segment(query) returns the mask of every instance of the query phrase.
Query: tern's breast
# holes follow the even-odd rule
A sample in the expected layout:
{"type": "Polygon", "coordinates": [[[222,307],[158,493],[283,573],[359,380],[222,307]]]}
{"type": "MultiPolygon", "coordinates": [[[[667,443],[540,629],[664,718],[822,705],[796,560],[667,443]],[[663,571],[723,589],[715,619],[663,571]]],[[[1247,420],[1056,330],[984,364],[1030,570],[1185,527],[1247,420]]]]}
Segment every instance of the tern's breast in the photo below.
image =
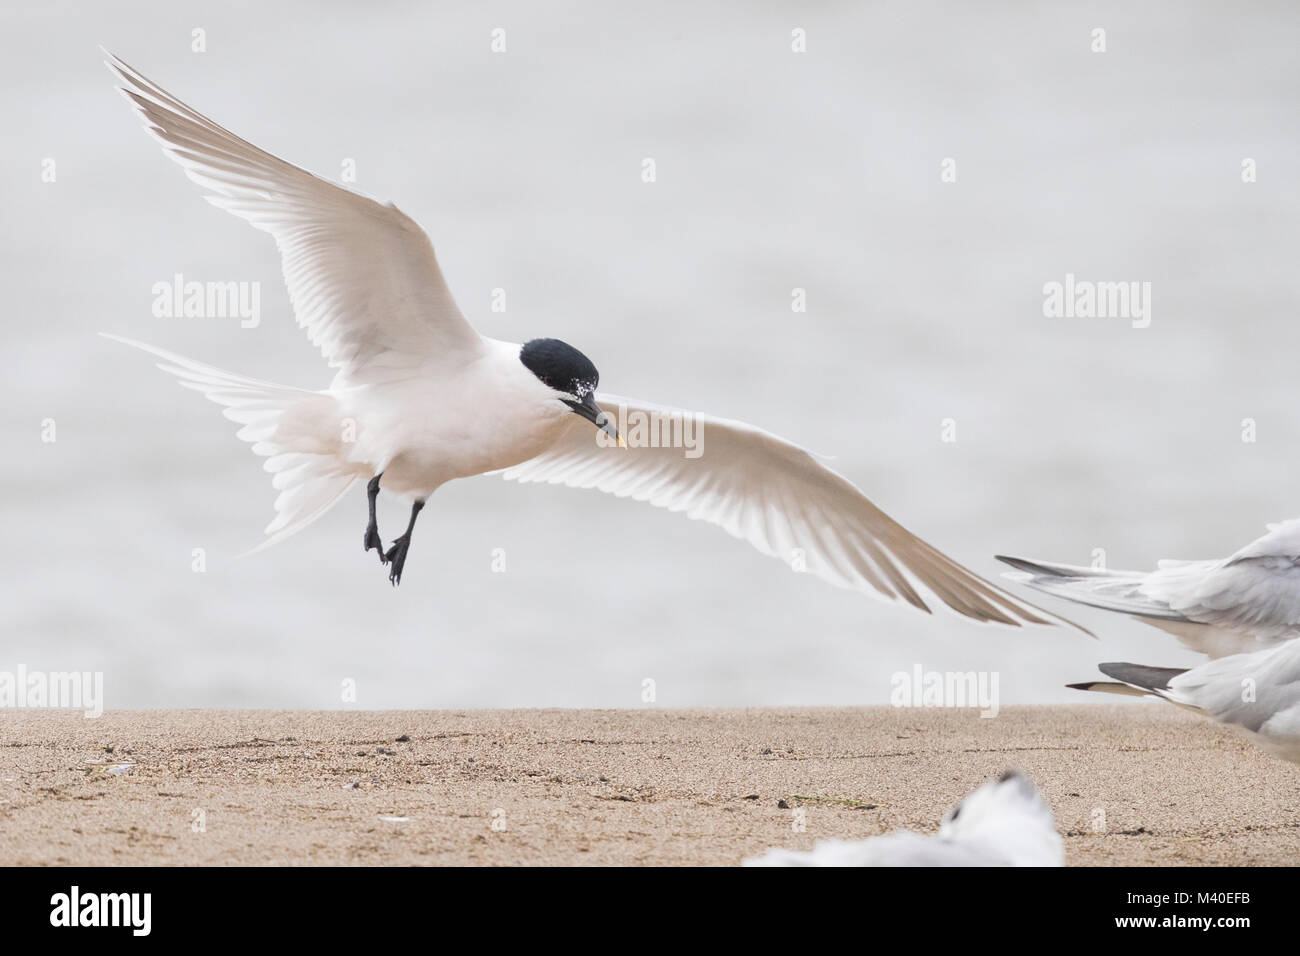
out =
{"type": "Polygon", "coordinates": [[[517,465],[548,450],[568,425],[573,414],[512,355],[496,352],[452,375],[426,375],[356,390],[344,403],[355,424],[356,438],[352,458],[383,474],[382,486],[398,494],[427,495],[445,482],[517,465]]]}

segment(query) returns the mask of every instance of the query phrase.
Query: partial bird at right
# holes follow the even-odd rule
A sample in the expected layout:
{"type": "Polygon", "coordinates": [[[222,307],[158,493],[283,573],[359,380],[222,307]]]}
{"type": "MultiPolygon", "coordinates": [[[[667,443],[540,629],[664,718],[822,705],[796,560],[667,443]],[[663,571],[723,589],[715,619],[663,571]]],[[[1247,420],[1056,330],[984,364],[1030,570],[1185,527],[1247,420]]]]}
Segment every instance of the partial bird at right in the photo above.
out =
{"type": "Polygon", "coordinates": [[[1197,712],[1237,730],[1261,748],[1288,761],[1300,763],[1300,518],[1269,525],[1267,533],[1225,559],[1196,561],[1161,560],[1154,572],[1142,572],[1089,568],[997,556],[1016,570],[1003,576],[1046,593],[1092,607],[1124,613],[1175,635],[1183,645],[1210,658],[1207,663],[1188,669],[1144,666],[1125,662],[1100,663],[1099,668],[1111,680],[1066,685],[1074,689],[1137,696],[1154,696],[1197,712]]]}

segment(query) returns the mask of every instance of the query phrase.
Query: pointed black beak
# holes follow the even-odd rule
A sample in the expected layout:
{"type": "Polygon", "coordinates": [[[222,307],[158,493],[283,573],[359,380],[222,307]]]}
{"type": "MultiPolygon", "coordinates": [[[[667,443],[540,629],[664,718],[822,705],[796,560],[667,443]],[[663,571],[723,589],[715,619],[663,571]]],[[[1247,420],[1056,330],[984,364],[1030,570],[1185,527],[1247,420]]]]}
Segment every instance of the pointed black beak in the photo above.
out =
{"type": "Polygon", "coordinates": [[[564,403],[570,407],[574,413],[589,421],[616,441],[620,445],[624,444],[613,422],[613,418],[601,409],[595,402],[594,393],[589,393],[580,401],[564,399],[564,403]]]}

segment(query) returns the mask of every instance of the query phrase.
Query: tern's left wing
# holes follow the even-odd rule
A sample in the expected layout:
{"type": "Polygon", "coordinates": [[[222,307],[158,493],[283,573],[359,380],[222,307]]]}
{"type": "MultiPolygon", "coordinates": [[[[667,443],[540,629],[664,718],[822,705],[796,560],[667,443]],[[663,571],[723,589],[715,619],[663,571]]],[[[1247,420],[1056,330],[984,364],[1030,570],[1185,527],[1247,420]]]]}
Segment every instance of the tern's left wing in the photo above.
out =
{"type": "Polygon", "coordinates": [[[625,430],[630,448],[605,447],[600,432],[576,417],[562,438],[544,454],[503,472],[508,479],[592,488],[641,501],[716,525],[767,555],[797,563],[832,584],[906,602],[923,611],[930,611],[919,590],[925,589],[956,612],[974,620],[1016,626],[1027,624],[1073,624],[1019,599],[968,570],[895,522],[849,482],[802,448],[749,424],[602,394],[597,401],[625,430]],[[646,423],[645,433],[687,422],[701,439],[699,457],[689,457],[683,447],[647,447],[638,436],[637,422],[646,423]]]}
{"type": "Polygon", "coordinates": [[[297,320],[330,363],[352,381],[364,380],[364,371],[426,364],[440,360],[463,361],[483,350],[482,340],[460,313],[443,278],[428,237],[416,223],[393,206],[329,182],[261,150],[197,112],[109,53],[108,66],[123,83],[122,91],[144,118],[148,129],[191,179],[211,192],[207,200],[273,235],[280,250],[284,275],[297,320]]]}

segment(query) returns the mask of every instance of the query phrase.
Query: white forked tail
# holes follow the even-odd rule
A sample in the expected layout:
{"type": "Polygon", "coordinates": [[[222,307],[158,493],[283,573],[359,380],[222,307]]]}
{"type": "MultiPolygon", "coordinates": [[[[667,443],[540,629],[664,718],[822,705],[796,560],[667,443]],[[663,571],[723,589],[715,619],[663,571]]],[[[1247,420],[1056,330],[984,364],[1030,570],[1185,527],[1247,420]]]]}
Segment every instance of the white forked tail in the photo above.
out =
{"type": "Polygon", "coordinates": [[[342,439],[335,399],[327,393],[309,391],[260,381],[208,366],[141,342],[102,332],[103,337],[144,350],[163,360],[158,367],[176,376],[183,387],[194,389],[224,408],[224,416],[242,425],[236,436],[252,444],[254,453],[267,458],[264,468],[273,474],[272,485],[280,492],[275,502],[276,516],[266,528],[267,539],[247,553],[257,552],[301,530],[329,510],[361,474],[340,455],[342,439]]]}

